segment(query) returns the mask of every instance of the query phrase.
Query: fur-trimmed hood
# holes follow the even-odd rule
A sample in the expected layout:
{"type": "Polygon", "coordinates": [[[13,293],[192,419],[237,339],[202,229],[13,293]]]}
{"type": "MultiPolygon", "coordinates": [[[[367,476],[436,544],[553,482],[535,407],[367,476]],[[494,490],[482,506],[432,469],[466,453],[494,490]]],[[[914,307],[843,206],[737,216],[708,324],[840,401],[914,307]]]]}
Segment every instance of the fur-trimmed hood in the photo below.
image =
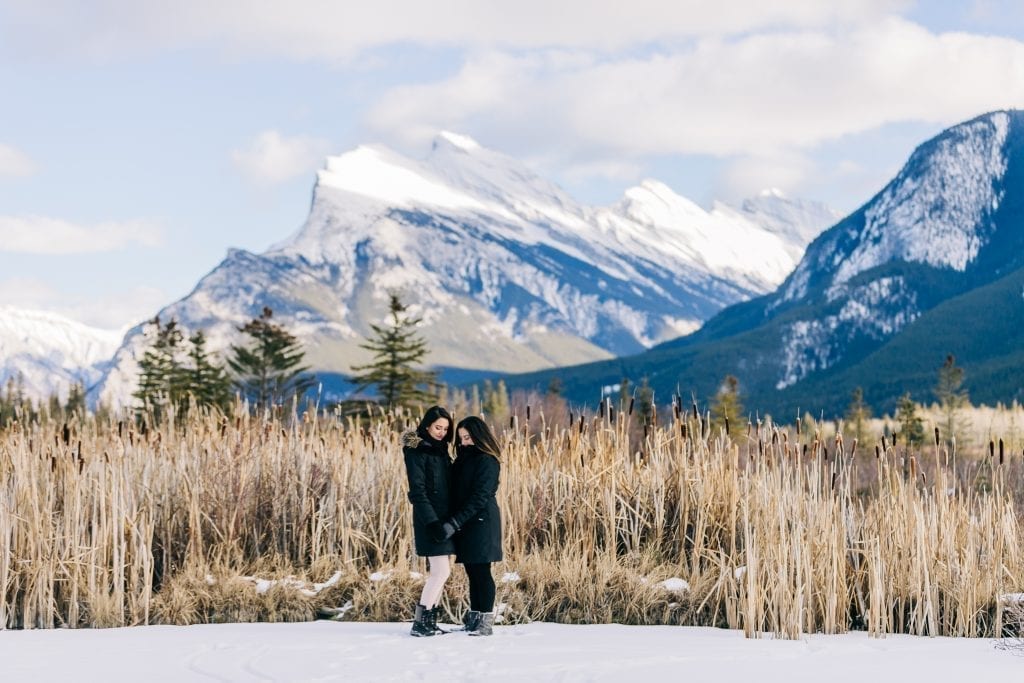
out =
{"type": "Polygon", "coordinates": [[[418,447],[422,443],[423,439],[418,435],[416,428],[412,429],[409,429],[401,433],[400,442],[403,447],[414,449],[418,447]]]}

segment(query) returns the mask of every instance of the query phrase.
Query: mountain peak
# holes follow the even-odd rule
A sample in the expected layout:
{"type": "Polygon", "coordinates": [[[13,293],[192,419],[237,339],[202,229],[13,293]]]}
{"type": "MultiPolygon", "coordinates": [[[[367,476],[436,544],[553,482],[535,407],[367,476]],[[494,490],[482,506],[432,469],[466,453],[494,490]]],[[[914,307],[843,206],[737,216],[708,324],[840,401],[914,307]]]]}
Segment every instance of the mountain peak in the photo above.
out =
{"type": "Polygon", "coordinates": [[[471,152],[484,149],[477,141],[468,136],[448,131],[441,131],[435,138],[432,145],[432,150],[437,150],[445,146],[465,152],[471,152]]]}
{"type": "Polygon", "coordinates": [[[671,224],[683,221],[706,218],[707,212],[694,202],[678,194],[665,184],[653,179],[645,179],[637,186],[627,189],[620,206],[624,213],[641,222],[657,224],[671,224]]]}
{"type": "Polygon", "coordinates": [[[317,188],[329,188],[373,199],[391,206],[402,207],[413,205],[426,205],[451,209],[457,208],[478,209],[483,207],[480,202],[437,178],[419,163],[404,157],[386,147],[364,145],[338,156],[328,157],[325,168],[317,173],[317,188]]]}

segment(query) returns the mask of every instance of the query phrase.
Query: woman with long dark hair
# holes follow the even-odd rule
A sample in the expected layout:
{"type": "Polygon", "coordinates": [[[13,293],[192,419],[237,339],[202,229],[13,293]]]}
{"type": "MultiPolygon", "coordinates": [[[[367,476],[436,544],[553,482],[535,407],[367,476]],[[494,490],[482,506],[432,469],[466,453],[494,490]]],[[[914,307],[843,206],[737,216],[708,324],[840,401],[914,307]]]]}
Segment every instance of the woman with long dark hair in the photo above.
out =
{"type": "Polygon", "coordinates": [[[451,534],[445,531],[442,520],[448,519],[450,512],[450,497],[449,488],[451,461],[448,449],[453,437],[452,416],[441,406],[432,406],[426,412],[416,429],[405,432],[401,437],[409,488],[408,497],[412,504],[415,552],[428,560],[428,575],[416,611],[410,635],[419,637],[435,635],[446,632],[436,627],[437,605],[450,572],[449,556],[455,552],[451,534]]]}
{"type": "Polygon", "coordinates": [[[459,422],[456,428],[456,459],[452,466],[451,479],[451,508],[454,513],[441,525],[445,532],[454,532],[457,563],[463,564],[469,581],[470,607],[463,620],[469,636],[492,636],[496,589],[491,570],[491,563],[503,560],[500,510],[496,498],[500,475],[500,446],[485,422],[477,416],[470,416],[459,422]]]}

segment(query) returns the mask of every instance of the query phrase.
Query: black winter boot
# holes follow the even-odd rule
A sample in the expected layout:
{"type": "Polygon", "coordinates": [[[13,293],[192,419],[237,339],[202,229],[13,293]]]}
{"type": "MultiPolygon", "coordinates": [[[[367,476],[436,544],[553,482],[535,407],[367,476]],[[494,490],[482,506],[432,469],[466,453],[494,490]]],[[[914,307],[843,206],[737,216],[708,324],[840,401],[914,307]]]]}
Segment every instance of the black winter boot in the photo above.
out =
{"type": "Polygon", "coordinates": [[[435,605],[434,607],[424,612],[424,620],[427,626],[433,631],[433,635],[439,635],[449,633],[437,626],[437,616],[440,608],[435,605]]]}
{"type": "Polygon", "coordinates": [[[431,618],[432,610],[427,609],[423,605],[418,604],[415,609],[415,615],[411,630],[410,635],[416,637],[426,637],[436,635],[434,628],[429,623],[431,618]]]}
{"type": "Polygon", "coordinates": [[[474,629],[468,631],[468,636],[489,636],[493,634],[494,614],[493,612],[489,612],[485,613],[479,613],[478,621],[474,629]]]}
{"type": "Polygon", "coordinates": [[[475,629],[479,623],[481,612],[473,610],[469,610],[464,613],[462,620],[463,626],[455,630],[471,631],[475,629]]]}

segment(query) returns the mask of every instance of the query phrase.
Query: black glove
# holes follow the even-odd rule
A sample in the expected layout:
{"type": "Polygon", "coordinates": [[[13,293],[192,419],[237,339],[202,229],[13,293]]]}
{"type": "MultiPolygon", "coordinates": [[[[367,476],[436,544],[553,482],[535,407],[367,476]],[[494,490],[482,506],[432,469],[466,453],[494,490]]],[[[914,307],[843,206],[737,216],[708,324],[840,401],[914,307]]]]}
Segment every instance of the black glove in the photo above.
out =
{"type": "Polygon", "coordinates": [[[456,530],[455,525],[447,521],[442,523],[439,519],[425,525],[431,539],[435,542],[442,542],[452,537],[456,530]]]}

